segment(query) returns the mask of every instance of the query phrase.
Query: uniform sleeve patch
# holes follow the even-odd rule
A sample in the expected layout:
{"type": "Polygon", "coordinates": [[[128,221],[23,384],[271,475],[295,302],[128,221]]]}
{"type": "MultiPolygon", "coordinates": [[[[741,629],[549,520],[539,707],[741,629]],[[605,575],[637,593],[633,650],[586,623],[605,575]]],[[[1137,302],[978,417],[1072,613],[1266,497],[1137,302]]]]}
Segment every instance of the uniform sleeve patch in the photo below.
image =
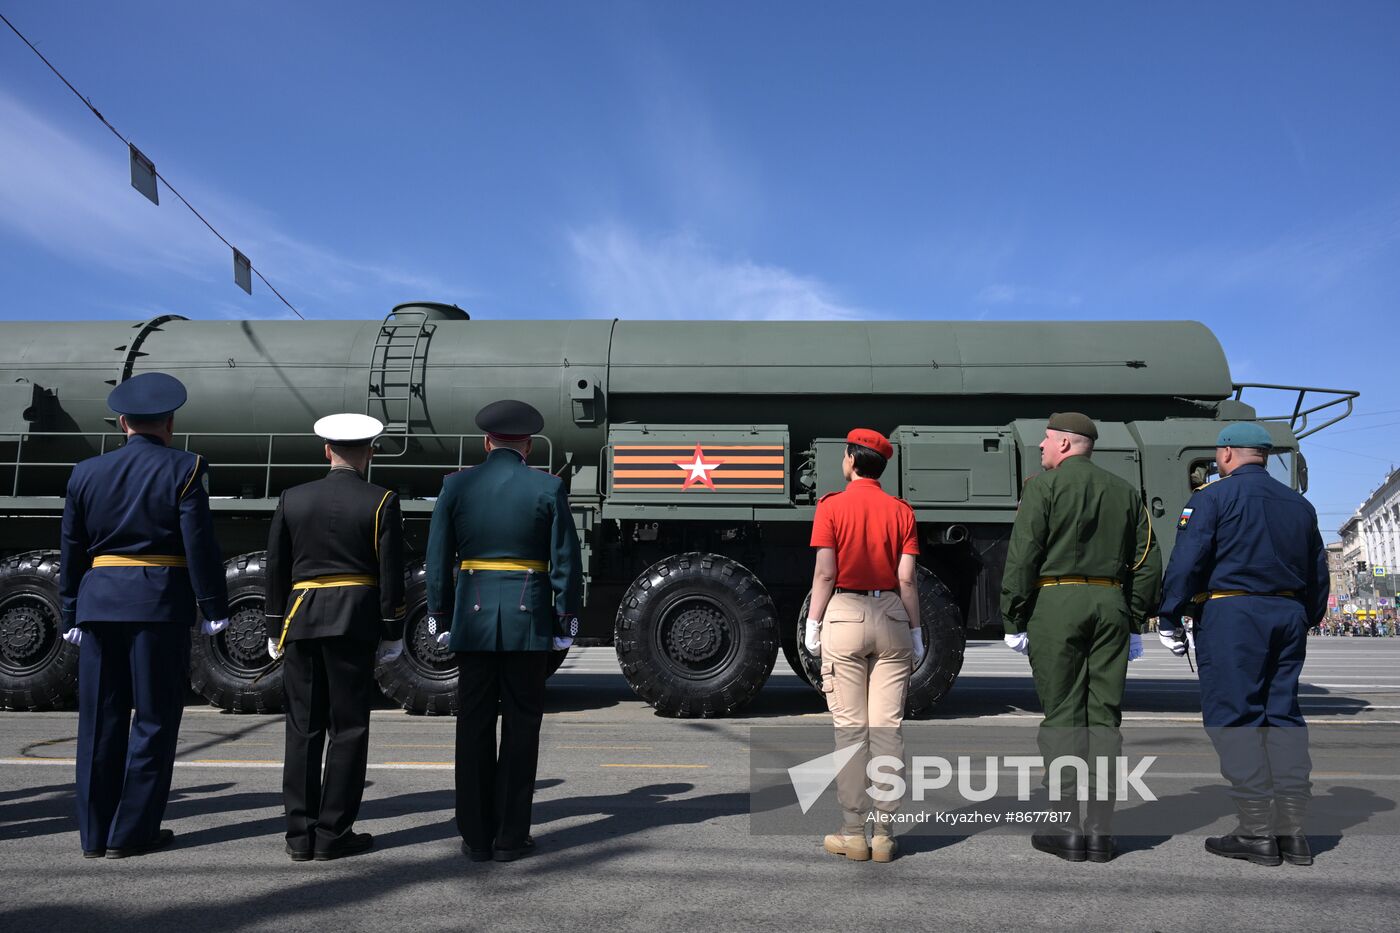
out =
{"type": "Polygon", "coordinates": [[[1183,509],[1178,524],[1178,528],[1186,528],[1193,513],[1193,509],[1188,507],[1183,509]]]}

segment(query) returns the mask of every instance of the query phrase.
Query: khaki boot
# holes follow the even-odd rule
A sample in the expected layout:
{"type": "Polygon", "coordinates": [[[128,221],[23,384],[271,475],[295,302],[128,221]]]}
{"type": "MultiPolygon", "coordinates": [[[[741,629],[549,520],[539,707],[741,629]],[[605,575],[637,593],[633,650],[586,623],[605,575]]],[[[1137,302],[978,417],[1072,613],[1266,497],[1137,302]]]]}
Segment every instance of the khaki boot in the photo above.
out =
{"type": "Polygon", "coordinates": [[[876,832],[871,841],[871,856],[874,862],[888,862],[893,861],[898,851],[897,841],[890,835],[876,832]]]}
{"type": "Polygon", "coordinates": [[[856,835],[830,834],[824,838],[824,848],[826,852],[837,855],[841,855],[852,861],[865,861],[870,859],[871,851],[863,833],[856,835]]]}

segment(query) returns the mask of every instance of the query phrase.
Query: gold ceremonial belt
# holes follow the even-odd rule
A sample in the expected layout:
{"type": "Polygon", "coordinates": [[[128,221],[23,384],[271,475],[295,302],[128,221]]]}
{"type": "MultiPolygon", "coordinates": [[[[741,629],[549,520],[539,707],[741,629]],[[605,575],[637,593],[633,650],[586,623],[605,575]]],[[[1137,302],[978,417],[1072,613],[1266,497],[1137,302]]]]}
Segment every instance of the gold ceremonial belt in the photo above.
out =
{"type": "Polygon", "coordinates": [[[1240,596],[1254,596],[1295,598],[1297,594],[1291,590],[1286,590],[1264,593],[1256,593],[1240,590],[1228,590],[1224,591],[1210,591],[1197,594],[1191,599],[1194,604],[1202,604],[1209,600],[1240,596]]]}
{"type": "Polygon", "coordinates": [[[370,575],[342,574],[340,575],[327,575],[293,583],[292,590],[310,590],[324,588],[354,586],[378,586],[377,577],[370,575]]]}
{"type": "Polygon", "coordinates": [[[100,555],[93,558],[91,567],[169,567],[182,568],[187,567],[187,560],[182,557],[159,555],[114,555],[100,555]]]}
{"type": "Polygon", "coordinates": [[[502,559],[462,560],[459,569],[469,571],[481,570],[494,571],[523,571],[546,572],[549,568],[549,562],[537,560],[517,559],[502,559]]]}
{"type": "Polygon", "coordinates": [[[378,578],[372,575],[340,574],[322,576],[292,583],[292,591],[297,593],[297,597],[285,618],[277,649],[281,652],[291,623],[304,599],[307,591],[326,588],[350,587],[355,586],[378,587],[378,578]]]}
{"type": "Polygon", "coordinates": [[[1120,581],[1112,578],[1092,577],[1070,575],[1072,576],[1042,577],[1037,580],[1037,587],[1044,587],[1064,585],[1087,585],[1116,588],[1121,586],[1120,581]]]}

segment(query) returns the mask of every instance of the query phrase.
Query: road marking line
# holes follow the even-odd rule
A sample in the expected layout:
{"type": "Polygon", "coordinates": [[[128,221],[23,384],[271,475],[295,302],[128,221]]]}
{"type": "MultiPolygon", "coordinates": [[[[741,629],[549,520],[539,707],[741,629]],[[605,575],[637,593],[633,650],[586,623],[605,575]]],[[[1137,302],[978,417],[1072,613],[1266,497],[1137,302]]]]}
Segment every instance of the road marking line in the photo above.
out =
{"type": "Polygon", "coordinates": [[[377,746],[381,748],[400,749],[455,749],[455,744],[448,744],[439,743],[435,744],[388,744],[377,746]]]}
{"type": "Polygon", "coordinates": [[[561,745],[552,747],[558,749],[585,750],[650,750],[653,746],[627,745],[561,745]]]}

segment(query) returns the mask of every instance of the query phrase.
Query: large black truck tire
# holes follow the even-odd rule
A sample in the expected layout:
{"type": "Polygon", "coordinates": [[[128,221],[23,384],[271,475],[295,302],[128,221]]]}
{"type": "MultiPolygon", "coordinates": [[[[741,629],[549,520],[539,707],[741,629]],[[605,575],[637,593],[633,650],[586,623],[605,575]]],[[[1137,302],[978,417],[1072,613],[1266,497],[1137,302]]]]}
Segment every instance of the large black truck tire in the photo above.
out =
{"type": "Polygon", "coordinates": [[[0,709],[37,711],[64,708],[76,698],[79,650],[61,639],[59,588],[59,554],[53,551],[32,551],[0,560],[0,709]]]}
{"type": "Polygon", "coordinates": [[[775,607],[766,589],[752,572],[735,561],[719,555],[699,552],[669,556],[650,567],[631,584],[621,602],[615,625],[615,647],[624,677],[637,695],[664,716],[705,718],[730,715],[747,705],[767,681],[776,658],[780,639],[775,607]]]}
{"type": "MultiPolygon", "coordinates": [[[[918,566],[918,577],[921,623],[926,651],[923,660],[913,672],[906,700],[906,718],[917,718],[929,714],[950,691],[963,663],[966,641],[966,633],[961,613],[948,588],[931,572],[922,566],[918,566]]],[[[809,682],[820,691],[822,683],[820,659],[807,652],[802,634],[810,605],[810,592],[796,621],[797,647],[809,682]]]]}
{"type": "Polygon", "coordinates": [[[217,635],[208,636],[195,629],[191,639],[190,681],[193,688],[213,705],[234,712],[257,713],[280,713],[283,709],[282,671],[268,653],[264,610],[265,594],[265,552],[251,552],[231,559],[225,564],[230,616],[229,626],[217,635]]]}
{"type": "Polygon", "coordinates": [[[393,702],[410,713],[432,715],[454,715],[457,711],[457,693],[458,671],[454,656],[444,648],[437,645],[436,636],[428,632],[426,571],[423,562],[416,562],[408,567],[405,594],[404,651],[396,660],[376,667],[376,678],[383,693],[393,702]]]}

